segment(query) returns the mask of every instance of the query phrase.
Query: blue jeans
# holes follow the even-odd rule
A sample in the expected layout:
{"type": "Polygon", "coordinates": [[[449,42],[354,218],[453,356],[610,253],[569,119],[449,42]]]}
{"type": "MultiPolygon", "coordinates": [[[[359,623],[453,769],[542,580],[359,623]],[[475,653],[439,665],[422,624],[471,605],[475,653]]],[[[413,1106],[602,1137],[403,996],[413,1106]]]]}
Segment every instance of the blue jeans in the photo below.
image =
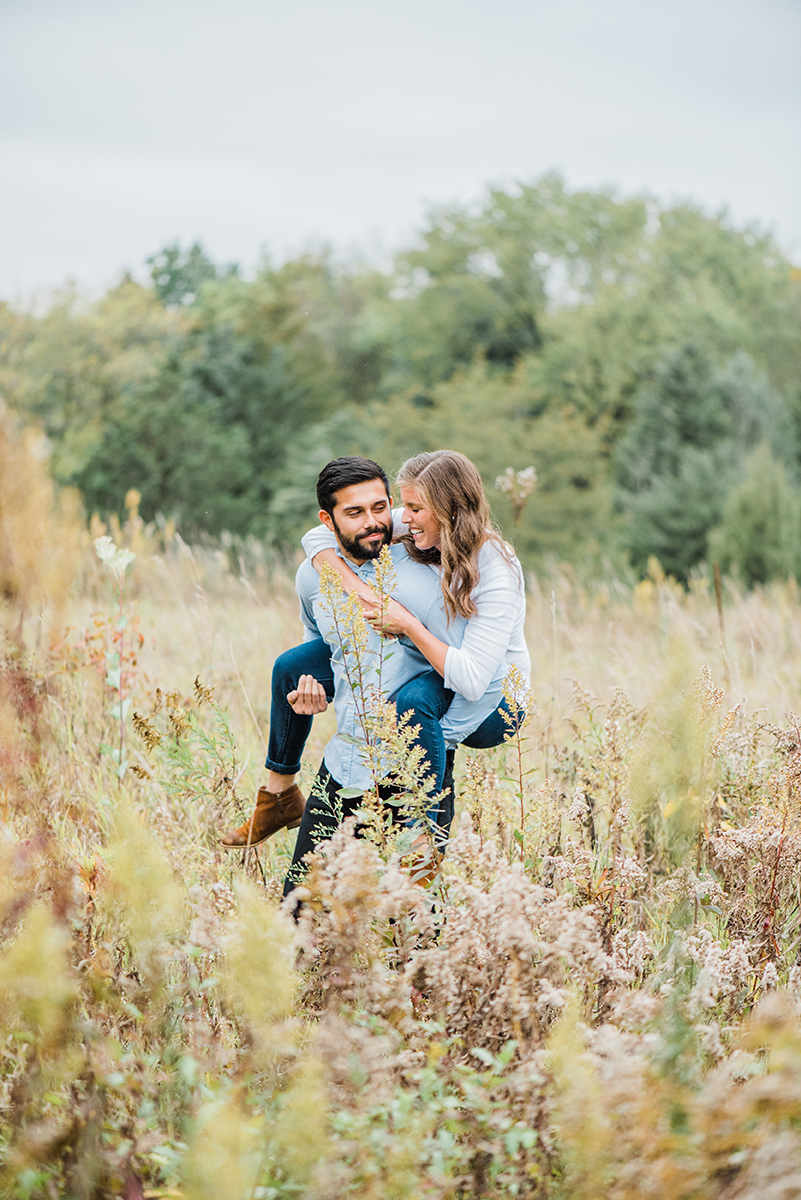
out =
{"type": "Polygon", "coordinates": [[[443,678],[432,669],[421,674],[411,680],[389,698],[395,702],[398,716],[409,714],[409,725],[420,725],[419,731],[412,743],[413,747],[423,747],[424,761],[429,767],[425,774],[433,779],[433,793],[441,791],[446,768],[446,749],[440,722],[453,700],[454,692],[446,687],[443,678]]]}
{"type": "Polygon", "coordinates": [[[266,768],[288,776],[300,772],[302,754],[313,723],[313,717],[296,714],[287,702],[287,694],[296,689],[300,675],[311,674],[322,685],[330,703],[334,695],[334,681],[330,663],[331,652],[327,643],[320,639],[298,645],[282,654],[275,660],[272,675],[271,715],[266,768]]]}
{"type": "Polygon", "coordinates": [[[476,749],[483,749],[492,748],[502,744],[512,729],[504,720],[501,714],[505,712],[511,716],[511,710],[504,698],[497,709],[486,718],[478,728],[460,743],[466,747],[476,749]]]}
{"type": "MultiPolygon", "coordinates": [[[[429,773],[433,780],[432,794],[446,793],[438,805],[433,805],[428,813],[429,819],[441,827],[447,836],[454,814],[453,770],[454,762],[454,750],[447,751],[440,720],[445,715],[455,693],[446,687],[441,676],[433,670],[410,680],[394,697],[399,716],[411,711],[409,724],[420,725],[419,733],[412,744],[423,746],[424,759],[429,765],[429,773]]],[[[499,708],[489,715],[473,733],[463,739],[461,744],[469,748],[484,749],[498,746],[506,739],[509,729],[501,714],[509,708],[503,699],[499,708]]]]}

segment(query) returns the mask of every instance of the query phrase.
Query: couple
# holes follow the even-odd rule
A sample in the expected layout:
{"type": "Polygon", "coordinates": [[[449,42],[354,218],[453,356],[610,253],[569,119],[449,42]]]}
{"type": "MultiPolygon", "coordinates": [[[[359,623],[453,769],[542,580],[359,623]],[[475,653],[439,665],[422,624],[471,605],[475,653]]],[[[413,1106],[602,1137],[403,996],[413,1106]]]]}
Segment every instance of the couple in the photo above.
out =
{"type": "Polygon", "coordinates": [[[297,884],[304,856],[335,829],[334,811],[349,815],[359,807],[358,791],[370,790],[373,781],[360,748],[356,705],[348,677],[348,647],[342,645],[321,589],[320,571],[325,561],[338,573],[347,592],[356,592],[371,630],[372,651],[383,634],[397,637],[382,668],[381,689],[419,730],[415,743],[421,747],[433,796],[441,792],[448,776],[449,797],[433,815],[446,834],[453,814],[452,769],[455,744],[482,749],[500,744],[505,737],[503,682],[513,664],[527,681],[531,666],[524,638],[525,598],[522,570],[513,552],[493,529],[480,475],[468,458],[452,450],[418,454],[405,463],[397,477],[404,509],[393,511],[387,474],[373,461],[355,456],[333,460],[319,475],[317,489],[321,524],[302,539],[307,558],[295,577],[304,628],[304,643],[278,656],[273,671],[267,785],[259,790],[256,808],[248,822],[224,835],[220,843],[229,849],[258,844],[282,828],[301,826],[285,891],[297,884]],[[314,716],[334,700],[338,731],[326,747],[318,781],[307,804],[294,781],[314,716]],[[372,587],[381,550],[389,544],[396,579],[391,598],[382,608],[372,587]]]}

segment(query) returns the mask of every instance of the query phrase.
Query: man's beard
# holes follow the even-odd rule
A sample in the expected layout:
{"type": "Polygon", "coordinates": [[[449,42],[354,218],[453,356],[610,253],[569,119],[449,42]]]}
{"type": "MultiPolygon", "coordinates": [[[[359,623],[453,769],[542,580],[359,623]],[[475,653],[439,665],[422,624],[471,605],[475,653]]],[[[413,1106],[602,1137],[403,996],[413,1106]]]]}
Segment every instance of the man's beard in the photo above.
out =
{"type": "Polygon", "coordinates": [[[391,543],[393,534],[392,526],[377,525],[365,531],[356,538],[350,539],[340,530],[332,516],[332,521],[341,548],[345,554],[357,560],[364,561],[373,560],[378,558],[383,548],[391,543]],[[364,543],[362,539],[375,533],[382,533],[382,540],[374,544],[364,543]]]}

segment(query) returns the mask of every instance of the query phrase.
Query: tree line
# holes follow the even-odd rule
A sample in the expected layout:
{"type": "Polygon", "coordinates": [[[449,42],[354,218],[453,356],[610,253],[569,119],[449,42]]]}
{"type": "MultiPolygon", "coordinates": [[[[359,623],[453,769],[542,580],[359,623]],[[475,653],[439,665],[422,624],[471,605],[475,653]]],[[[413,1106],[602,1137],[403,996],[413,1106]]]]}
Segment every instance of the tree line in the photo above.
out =
{"type": "Polygon", "coordinates": [[[652,554],[681,580],[712,559],[750,584],[801,572],[801,277],[769,235],[688,204],[665,206],[643,197],[622,200],[612,190],[573,191],[551,173],[526,186],[491,190],[474,206],[434,208],[417,241],[384,271],[319,251],[278,264],[265,261],[250,279],[234,266],[213,263],[201,246],[168,246],[148,260],[151,281],[145,286],[127,277],[91,302],[73,288],[58,295],[45,311],[0,303],[0,394],[21,419],[38,423],[48,437],[55,481],[79,489],[88,512],[122,512],[128,489],[138,489],[144,518],[175,517],[185,537],[226,532],[268,539],[280,552],[292,548],[316,511],[313,482],[322,463],[340,453],[366,453],[392,470],[419,449],[455,447],[472,457],[485,477],[494,511],[529,565],[605,557],[643,572],[652,554]],[[523,507],[494,483],[508,469],[536,468],[536,489],[523,507]]]}

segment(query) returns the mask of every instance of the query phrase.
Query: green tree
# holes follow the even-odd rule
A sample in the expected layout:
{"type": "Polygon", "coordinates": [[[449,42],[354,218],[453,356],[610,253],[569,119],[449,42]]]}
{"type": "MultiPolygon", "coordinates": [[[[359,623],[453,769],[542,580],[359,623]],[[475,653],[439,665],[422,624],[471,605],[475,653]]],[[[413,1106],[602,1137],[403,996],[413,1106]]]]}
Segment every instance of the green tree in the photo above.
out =
{"type": "Polygon", "coordinates": [[[543,324],[548,308],[568,297],[588,303],[601,280],[626,253],[646,220],[646,205],[640,200],[619,202],[609,191],[569,193],[559,176],[550,173],[535,183],[509,191],[491,190],[479,210],[455,207],[434,209],[418,248],[400,254],[395,264],[393,288],[381,308],[382,321],[376,321],[376,329],[385,340],[386,370],[383,385],[386,393],[412,385],[424,389],[448,378],[479,354],[492,366],[508,370],[525,354],[537,353],[543,347],[543,324]]]}
{"type": "Polygon", "coordinates": [[[721,519],[728,490],[737,472],[737,462],[732,456],[730,444],[721,444],[706,451],[694,446],[686,446],[680,457],[676,473],[656,476],[650,487],[629,497],[626,504],[627,523],[622,534],[622,541],[636,569],[644,574],[650,557],[655,556],[666,570],[685,582],[692,568],[706,558],[709,532],[721,519]]]}
{"type": "Polygon", "coordinates": [[[568,406],[544,403],[530,382],[523,363],[514,373],[500,375],[486,362],[476,361],[469,369],[436,386],[424,397],[413,391],[387,402],[378,402],[365,411],[363,421],[352,425],[349,445],[342,449],[368,453],[392,472],[409,456],[425,449],[448,448],[459,450],[472,459],[482,473],[490,502],[508,537],[514,536],[517,549],[530,564],[541,564],[548,555],[568,560],[608,549],[612,540],[612,492],[602,451],[600,431],[589,427],[582,417],[568,406]],[[510,466],[517,470],[535,465],[538,483],[515,532],[509,498],[494,488],[495,479],[510,466]]]}
{"type": "Polygon", "coordinates": [[[748,587],[797,574],[801,563],[799,540],[801,533],[801,496],[788,480],[784,464],[773,455],[769,446],[764,443],[748,458],[744,473],[727,496],[720,525],[710,534],[710,557],[728,572],[736,569],[748,587]]]}
{"type": "Polygon", "coordinates": [[[126,277],[97,300],[89,303],[72,288],[59,295],[43,315],[0,304],[0,394],[26,420],[40,424],[52,444],[52,470],[58,483],[70,483],[82,469],[118,404],[125,398],[132,399],[154,381],[167,354],[184,336],[188,326],[186,313],[164,310],[155,293],[126,277]]]}
{"type": "Polygon", "coordinates": [[[90,509],[119,510],[130,486],[141,491],[141,512],[149,519],[159,512],[178,517],[185,534],[228,531],[269,536],[283,544],[295,541],[306,526],[308,509],[317,512],[308,463],[315,462],[314,478],[326,459],[319,457],[338,429],[335,417],[349,399],[356,405],[376,373],[376,363],[354,348],[351,330],[375,281],[341,274],[324,255],[302,257],[275,268],[266,262],[251,283],[231,274],[206,279],[184,318],[182,333],[147,386],[120,393],[106,414],[102,429],[75,478],[90,509]],[[308,503],[297,505],[298,475],[310,485],[308,503]]]}
{"type": "Polygon", "coordinates": [[[385,397],[415,386],[422,394],[479,355],[498,370],[508,370],[523,358],[537,361],[549,392],[593,421],[608,419],[607,436],[613,440],[631,414],[634,397],[666,352],[693,338],[718,360],[744,349],[781,392],[801,405],[800,286],[791,276],[790,265],[771,238],[751,229],[735,230],[724,215],[713,217],[690,205],[663,208],[644,198],[622,200],[609,190],[571,192],[557,175],[549,174],[529,185],[489,191],[480,205],[433,209],[418,246],[397,256],[389,292],[370,306],[363,328],[384,360],[380,394],[385,397]]]}
{"type": "Polygon", "coordinates": [[[634,403],[634,415],[616,450],[616,475],[619,485],[618,504],[627,517],[622,538],[635,566],[643,571],[651,554],[657,556],[665,569],[685,580],[693,566],[706,557],[709,531],[721,521],[728,492],[741,476],[753,445],[763,441],[793,469],[799,454],[787,405],[755,369],[747,355],[736,355],[721,369],[716,369],[709,355],[693,342],[671,354],[658,366],[653,383],[642,388],[634,403]]]}
{"type": "Polygon", "coordinates": [[[712,218],[690,205],[660,210],[654,204],[626,247],[601,274],[591,295],[581,296],[581,302],[552,303],[542,320],[543,346],[539,361],[542,380],[550,393],[560,395],[591,421],[606,420],[609,441],[617,441],[633,415],[635,398],[654,378],[657,367],[667,354],[692,341],[717,363],[739,352],[747,353],[772,386],[785,397],[798,425],[801,408],[801,286],[792,277],[790,265],[770,237],[732,228],[724,217],[712,218]]]}
{"type": "Polygon", "coordinates": [[[146,260],[151,269],[150,275],[157,296],[165,307],[193,304],[197,299],[204,284],[217,279],[238,275],[238,265],[234,263],[219,269],[203,250],[199,242],[194,242],[188,251],[182,251],[178,242],[174,242],[146,260]]]}
{"type": "Polygon", "coordinates": [[[159,512],[176,517],[187,535],[201,532],[267,533],[267,509],[288,445],[303,427],[321,415],[314,394],[294,375],[287,354],[280,345],[264,349],[226,327],[194,330],[191,348],[184,345],[166,361],[156,381],[147,390],[121,399],[82,470],[74,477],[90,509],[119,511],[128,488],[135,487],[142,493],[141,512],[149,520],[159,512]]]}
{"type": "Polygon", "coordinates": [[[719,390],[713,385],[713,365],[707,353],[695,343],[689,343],[667,358],[658,366],[653,384],[644,387],[636,399],[634,415],[617,448],[618,480],[626,491],[638,494],[651,488],[658,477],[678,475],[686,447],[708,450],[731,433],[731,422],[719,390]]]}

